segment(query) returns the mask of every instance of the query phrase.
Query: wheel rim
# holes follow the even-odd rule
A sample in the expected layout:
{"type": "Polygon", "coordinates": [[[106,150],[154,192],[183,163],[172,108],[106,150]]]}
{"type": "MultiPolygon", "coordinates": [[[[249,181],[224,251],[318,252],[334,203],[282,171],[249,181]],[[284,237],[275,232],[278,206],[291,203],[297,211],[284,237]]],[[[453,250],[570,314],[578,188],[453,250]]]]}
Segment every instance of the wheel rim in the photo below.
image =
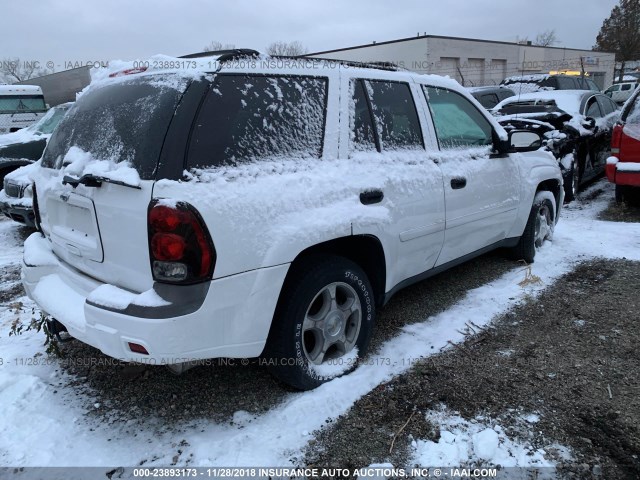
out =
{"type": "Polygon", "coordinates": [[[549,207],[545,204],[542,204],[539,208],[536,216],[535,231],[535,246],[540,247],[546,238],[547,239],[552,229],[551,224],[551,215],[549,207]]]}
{"type": "Polygon", "coordinates": [[[341,282],[334,282],[324,287],[317,293],[307,309],[303,323],[302,331],[304,352],[309,362],[318,365],[327,360],[340,357],[353,349],[356,343],[362,323],[362,309],[360,301],[355,289],[348,284],[341,282]]]}

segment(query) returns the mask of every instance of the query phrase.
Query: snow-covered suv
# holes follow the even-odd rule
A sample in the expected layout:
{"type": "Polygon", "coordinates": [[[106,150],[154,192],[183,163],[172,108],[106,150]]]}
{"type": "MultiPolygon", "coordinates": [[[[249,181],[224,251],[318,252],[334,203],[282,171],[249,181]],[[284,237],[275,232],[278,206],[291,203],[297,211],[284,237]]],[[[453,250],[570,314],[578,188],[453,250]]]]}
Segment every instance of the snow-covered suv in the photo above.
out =
{"type": "Polygon", "coordinates": [[[397,290],[496,247],[510,247],[515,256],[532,262],[536,249],[551,233],[563,201],[562,176],[553,155],[540,150],[540,135],[521,131],[508,134],[457,82],[444,78],[319,60],[270,58],[242,52],[189,60],[158,57],[107,75],[100,73],[76,102],[50,140],[35,178],[34,196],[40,232],[25,241],[23,279],[28,294],[55,320],[48,324],[54,333],[63,327],[72,336],[122,360],[179,366],[185,362],[218,357],[260,357],[277,377],[296,388],[309,389],[353,367],[365,353],[374,325],[375,313],[397,290]]]}

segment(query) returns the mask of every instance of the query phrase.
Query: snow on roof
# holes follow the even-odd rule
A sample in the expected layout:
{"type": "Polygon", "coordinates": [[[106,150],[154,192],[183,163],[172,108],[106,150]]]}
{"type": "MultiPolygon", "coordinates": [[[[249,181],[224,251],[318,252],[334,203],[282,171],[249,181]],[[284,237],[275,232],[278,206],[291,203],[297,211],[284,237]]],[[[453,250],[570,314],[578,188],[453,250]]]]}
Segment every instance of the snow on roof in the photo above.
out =
{"type": "Polygon", "coordinates": [[[506,90],[504,91],[511,90],[510,86],[500,85],[494,85],[492,86],[487,86],[469,87],[465,87],[467,91],[473,93],[487,91],[493,91],[499,89],[506,90]]]}
{"type": "MultiPolygon", "coordinates": [[[[131,61],[113,60],[108,62],[108,67],[91,68],[91,83],[82,93],[88,89],[108,83],[129,79],[133,75],[153,75],[163,73],[175,73],[181,78],[199,78],[208,73],[219,71],[249,72],[254,71],[262,73],[271,71],[280,73],[285,72],[296,74],[330,75],[332,71],[337,73],[339,65],[344,65],[344,69],[353,72],[366,72],[370,76],[373,66],[368,66],[367,62],[353,64],[337,60],[307,57],[292,58],[274,57],[261,53],[258,57],[240,56],[234,60],[219,62],[220,55],[213,53],[209,57],[183,58],[161,55],[155,55],[147,59],[131,61]]],[[[447,76],[428,74],[423,74],[402,70],[395,71],[381,69],[376,71],[382,79],[388,73],[395,78],[405,76],[407,80],[418,77],[430,85],[465,92],[464,88],[455,80],[447,76]]]]}
{"type": "Polygon", "coordinates": [[[40,86],[34,85],[0,85],[0,94],[5,95],[22,95],[29,94],[27,95],[38,94],[42,94],[42,90],[40,86]]]}
{"type": "Polygon", "coordinates": [[[505,84],[511,82],[515,83],[526,82],[538,82],[546,79],[551,76],[548,74],[530,74],[528,75],[520,75],[508,77],[504,79],[502,83],[505,84]]]}
{"type": "Polygon", "coordinates": [[[595,92],[584,90],[553,90],[551,91],[540,91],[533,93],[528,93],[508,98],[496,105],[493,110],[494,112],[499,110],[503,107],[509,105],[524,102],[547,102],[553,100],[560,109],[573,116],[580,114],[580,108],[582,100],[585,95],[594,93],[595,92]]]}

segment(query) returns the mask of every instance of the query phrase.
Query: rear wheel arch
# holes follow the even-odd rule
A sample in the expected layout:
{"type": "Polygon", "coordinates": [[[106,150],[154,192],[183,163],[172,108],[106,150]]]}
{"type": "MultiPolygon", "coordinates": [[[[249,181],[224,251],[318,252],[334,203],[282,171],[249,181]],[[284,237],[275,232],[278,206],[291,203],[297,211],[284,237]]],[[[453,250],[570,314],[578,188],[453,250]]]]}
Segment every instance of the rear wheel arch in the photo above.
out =
{"type": "Polygon", "coordinates": [[[312,257],[320,255],[333,255],[346,258],[357,264],[366,274],[372,286],[377,306],[381,304],[385,292],[386,278],[386,259],[383,247],[379,239],[372,235],[353,235],[332,240],[311,246],[299,253],[292,263],[285,279],[285,285],[293,272],[303,264],[307,264],[312,261],[312,257]]]}

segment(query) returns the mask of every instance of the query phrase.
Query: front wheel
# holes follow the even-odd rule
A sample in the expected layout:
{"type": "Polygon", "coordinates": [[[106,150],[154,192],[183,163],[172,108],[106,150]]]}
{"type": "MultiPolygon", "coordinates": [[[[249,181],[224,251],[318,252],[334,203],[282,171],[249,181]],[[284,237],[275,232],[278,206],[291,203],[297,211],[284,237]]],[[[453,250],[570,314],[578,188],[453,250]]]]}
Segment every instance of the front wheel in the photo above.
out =
{"type": "Polygon", "coordinates": [[[555,223],[556,205],[555,198],[551,192],[547,191],[538,191],[535,196],[528,220],[523,233],[519,240],[518,244],[513,248],[513,256],[518,260],[523,260],[528,263],[533,263],[537,247],[541,247],[545,240],[551,240],[555,223]]]}
{"type": "Polygon", "coordinates": [[[372,289],[366,274],[357,264],[343,257],[327,255],[317,255],[309,258],[294,266],[283,288],[269,336],[263,358],[270,372],[278,379],[297,389],[309,390],[356,368],[358,358],[365,354],[371,337],[375,316],[375,303],[372,289]]]}

